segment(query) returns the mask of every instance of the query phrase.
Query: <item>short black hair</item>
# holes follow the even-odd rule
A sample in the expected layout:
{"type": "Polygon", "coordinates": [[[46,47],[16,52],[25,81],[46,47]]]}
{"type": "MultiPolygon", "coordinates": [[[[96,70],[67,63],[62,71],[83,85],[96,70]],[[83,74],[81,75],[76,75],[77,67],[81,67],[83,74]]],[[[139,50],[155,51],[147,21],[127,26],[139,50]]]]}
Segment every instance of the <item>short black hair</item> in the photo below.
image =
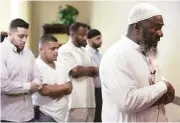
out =
{"type": "Polygon", "coordinates": [[[28,29],[29,28],[29,24],[25,21],[22,19],[18,18],[13,20],[10,22],[9,30],[10,29],[17,29],[19,27],[28,29]]]}
{"type": "Polygon", "coordinates": [[[72,24],[71,25],[69,29],[69,33],[71,36],[71,34],[76,32],[80,27],[82,27],[90,29],[90,26],[84,23],[80,22],[76,22],[72,24]]]}
{"type": "Polygon", "coordinates": [[[99,30],[95,29],[90,29],[88,32],[87,38],[90,39],[96,36],[102,35],[101,34],[101,32],[99,30]]]}
{"type": "Polygon", "coordinates": [[[58,42],[57,38],[56,38],[52,35],[48,34],[44,34],[46,35],[43,35],[40,39],[39,43],[42,44],[52,41],[54,42],[58,42]]]}

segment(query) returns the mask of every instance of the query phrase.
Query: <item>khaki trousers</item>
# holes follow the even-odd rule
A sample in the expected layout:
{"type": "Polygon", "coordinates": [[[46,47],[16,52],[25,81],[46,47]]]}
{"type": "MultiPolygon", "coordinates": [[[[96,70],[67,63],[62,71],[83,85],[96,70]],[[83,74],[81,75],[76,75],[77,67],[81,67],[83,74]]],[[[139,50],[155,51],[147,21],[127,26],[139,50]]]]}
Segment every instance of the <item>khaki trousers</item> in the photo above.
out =
{"type": "Polygon", "coordinates": [[[70,109],[68,113],[66,118],[66,122],[93,122],[94,120],[95,112],[95,108],[73,108],[75,109],[70,109]]]}

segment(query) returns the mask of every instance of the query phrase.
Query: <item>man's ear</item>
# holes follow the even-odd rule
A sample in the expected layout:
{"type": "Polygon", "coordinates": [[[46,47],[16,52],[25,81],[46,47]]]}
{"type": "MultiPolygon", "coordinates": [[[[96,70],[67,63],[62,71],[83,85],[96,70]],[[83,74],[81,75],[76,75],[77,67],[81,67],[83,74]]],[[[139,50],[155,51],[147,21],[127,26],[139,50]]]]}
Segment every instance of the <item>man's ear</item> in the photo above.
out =
{"type": "Polygon", "coordinates": [[[90,42],[90,39],[87,39],[86,42],[90,42]]]}
{"type": "Polygon", "coordinates": [[[8,36],[11,36],[12,34],[12,32],[10,31],[8,31],[8,36]]]}
{"type": "Polygon", "coordinates": [[[8,40],[12,41],[13,37],[12,39],[12,33],[14,32],[10,31],[6,34],[8,34],[8,40]]]}
{"type": "Polygon", "coordinates": [[[88,39],[86,40],[87,44],[92,45],[92,43],[91,39],[88,39]]]}
{"type": "Polygon", "coordinates": [[[72,36],[76,33],[72,31],[71,31],[69,35],[73,35],[72,36]]]}
{"type": "Polygon", "coordinates": [[[134,26],[135,29],[138,34],[140,33],[141,23],[135,23],[134,26]]]}
{"type": "Polygon", "coordinates": [[[39,51],[43,51],[43,47],[41,45],[39,48],[39,51]]]}
{"type": "Polygon", "coordinates": [[[135,29],[139,30],[141,26],[141,23],[135,23],[134,26],[135,29]]]}

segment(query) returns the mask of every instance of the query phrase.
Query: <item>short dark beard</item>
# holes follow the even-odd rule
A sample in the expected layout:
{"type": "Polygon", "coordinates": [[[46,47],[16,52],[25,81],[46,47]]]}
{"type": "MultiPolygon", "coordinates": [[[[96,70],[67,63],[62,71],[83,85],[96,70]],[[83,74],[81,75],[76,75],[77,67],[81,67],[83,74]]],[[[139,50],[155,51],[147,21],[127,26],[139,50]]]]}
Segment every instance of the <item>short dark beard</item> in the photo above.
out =
{"type": "Polygon", "coordinates": [[[101,46],[94,44],[92,44],[92,47],[97,50],[97,49],[101,47],[101,46]]]}
{"type": "Polygon", "coordinates": [[[24,49],[21,49],[17,48],[17,52],[19,53],[24,49]]]}
{"type": "Polygon", "coordinates": [[[14,45],[16,48],[17,53],[21,53],[19,52],[23,51],[24,47],[23,49],[21,49],[17,46],[14,44],[14,45]]]}
{"type": "Polygon", "coordinates": [[[86,47],[87,43],[85,40],[84,43],[81,44],[82,47],[86,47]]]}

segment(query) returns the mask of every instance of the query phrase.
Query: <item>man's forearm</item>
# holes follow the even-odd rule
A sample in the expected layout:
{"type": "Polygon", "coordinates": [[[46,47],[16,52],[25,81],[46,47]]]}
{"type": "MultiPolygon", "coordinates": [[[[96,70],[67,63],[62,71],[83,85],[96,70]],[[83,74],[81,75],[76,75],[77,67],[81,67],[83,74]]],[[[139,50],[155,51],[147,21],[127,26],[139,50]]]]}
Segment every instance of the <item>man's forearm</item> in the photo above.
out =
{"type": "Polygon", "coordinates": [[[73,78],[76,78],[86,76],[92,76],[90,77],[96,76],[98,72],[97,71],[95,68],[96,67],[84,67],[80,66],[82,67],[78,66],[74,68],[70,71],[69,75],[70,74],[73,78]]]}
{"type": "Polygon", "coordinates": [[[166,93],[151,106],[153,106],[157,105],[162,104],[166,105],[170,103],[174,100],[174,95],[170,95],[168,92],[166,93]]]}
{"type": "Polygon", "coordinates": [[[38,92],[43,96],[56,96],[63,95],[67,92],[65,91],[68,91],[68,89],[66,85],[64,84],[62,85],[44,85],[40,91],[38,92]]]}

